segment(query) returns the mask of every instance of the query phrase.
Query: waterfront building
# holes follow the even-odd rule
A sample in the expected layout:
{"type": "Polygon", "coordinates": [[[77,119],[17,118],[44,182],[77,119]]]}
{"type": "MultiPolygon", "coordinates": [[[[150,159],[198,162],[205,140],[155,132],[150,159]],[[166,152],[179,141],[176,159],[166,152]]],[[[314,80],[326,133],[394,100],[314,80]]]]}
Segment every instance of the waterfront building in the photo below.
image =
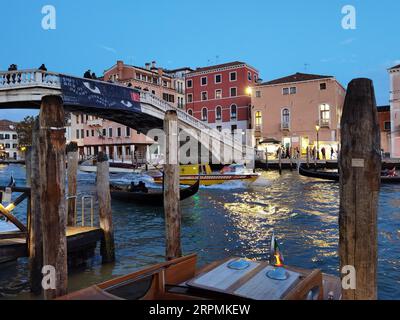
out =
{"type": "Polygon", "coordinates": [[[8,120],[0,120],[0,159],[13,159],[18,160],[21,158],[21,154],[19,150],[18,141],[18,135],[16,129],[16,123],[8,120]]]}
{"type": "MultiPolygon", "coordinates": [[[[149,146],[155,142],[133,129],[125,126],[99,117],[91,116],[79,113],[71,115],[71,140],[78,143],[80,158],[91,158],[97,155],[101,151],[105,152],[112,161],[145,163],[149,157],[149,146]]],[[[189,68],[182,68],[171,70],[166,70],[156,66],[156,62],[146,63],[144,67],[135,66],[126,64],[122,61],[118,61],[115,65],[104,71],[103,80],[108,81],[115,82],[151,93],[155,95],[159,98],[178,108],[184,109],[185,103],[185,75],[192,70],[189,68]]],[[[152,155],[152,157],[157,157],[157,155],[152,155]]]]}
{"type": "Polygon", "coordinates": [[[396,65],[388,70],[390,77],[390,102],[391,124],[391,157],[396,158],[400,158],[400,65],[396,65]]]}
{"type": "MultiPolygon", "coordinates": [[[[340,121],[346,90],[333,76],[320,75],[300,73],[296,73],[285,77],[258,84],[252,88],[251,96],[252,114],[252,124],[255,131],[255,144],[259,150],[264,150],[270,146],[275,149],[277,144],[259,144],[263,142],[276,142],[281,144],[286,148],[298,149],[303,156],[307,153],[307,147],[313,148],[318,146],[320,151],[325,147],[327,158],[330,158],[331,148],[334,148],[334,158],[338,149],[340,138],[340,121]]],[[[271,153],[276,151],[268,149],[271,153]]]]}
{"type": "Polygon", "coordinates": [[[390,105],[386,105],[384,106],[379,106],[377,107],[378,113],[378,119],[380,128],[381,140],[381,149],[384,157],[390,157],[391,147],[391,128],[390,109],[390,105]]]}
{"type": "Polygon", "coordinates": [[[185,110],[186,102],[186,93],[185,95],[186,87],[186,75],[194,70],[191,70],[193,69],[186,67],[182,67],[184,68],[180,68],[171,70],[165,70],[165,73],[169,75],[173,78],[174,83],[174,87],[176,91],[177,107],[185,110]]]}
{"type": "Polygon", "coordinates": [[[186,111],[191,115],[207,123],[213,128],[220,130],[227,129],[231,130],[240,129],[247,130],[250,126],[250,110],[251,98],[249,94],[249,88],[258,82],[258,70],[243,62],[236,61],[228,63],[205,67],[198,68],[190,73],[186,74],[186,111]]]}

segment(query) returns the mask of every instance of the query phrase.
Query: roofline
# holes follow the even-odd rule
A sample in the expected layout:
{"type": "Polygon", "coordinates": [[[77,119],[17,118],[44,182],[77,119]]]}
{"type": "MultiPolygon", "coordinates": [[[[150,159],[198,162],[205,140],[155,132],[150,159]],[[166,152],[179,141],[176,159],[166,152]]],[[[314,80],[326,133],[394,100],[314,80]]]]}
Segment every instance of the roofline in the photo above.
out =
{"type": "MultiPolygon", "coordinates": [[[[129,68],[134,69],[138,69],[152,73],[156,75],[158,75],[157,71],[152,71],[154,70],[144,68],[142,67],[131,65],[125,64],[124,62],[123,66],[129,68]]],[[[118,64],[114,64],[113,66],[105,70],[104,69],[103,75],[107,72],[116,67],[117,65],[118,64]]],[[[163,76],[165,76],[172,79],[172,77],[166,73],[164,69],[160,68],[156,68],[158,69],[156,70],[161,69],[163,70],[163,76]]]]}
{"type": "MultiPolygon", "coordinates": [[[[252,66],[244,62],[241,62],[235,65],[225,66],[224,66],[218,67],[215,68],[202,71],[200,71],[194,70],[194,71],[187,74],[186,76],[189,77],[197,76],[198,75],[212,73],[217,72],[220,70],[227,70],[235,68],[248,67],[248,68],[253,70],[254,71],[258,74],[259,72],[259,70],[258,70],[252,66]]],[[[212,66],[208,67],[210,68],[214,67],[212,66]]],[[[207,67],[202,67],[205,68],[209,68],[207,67]]]]}
{"type": "MultiPolygon", "coordinates": [[[[272,84],[263,83],[259,84],[257,84],[253,87],[259,87],[276,86],[288,84],[295,84],[307,82],[312,82],[324,80],[329,79],[331,79],[338,83],[343,89],[345,89],[337,80],[334,76],[327,76],[329,77],[324,77],[316,79],[305,80],[301,81],[289,82],[284,82],[272,84]]],[[[271,81],[273,81],[272,79],[271,81]]]]}

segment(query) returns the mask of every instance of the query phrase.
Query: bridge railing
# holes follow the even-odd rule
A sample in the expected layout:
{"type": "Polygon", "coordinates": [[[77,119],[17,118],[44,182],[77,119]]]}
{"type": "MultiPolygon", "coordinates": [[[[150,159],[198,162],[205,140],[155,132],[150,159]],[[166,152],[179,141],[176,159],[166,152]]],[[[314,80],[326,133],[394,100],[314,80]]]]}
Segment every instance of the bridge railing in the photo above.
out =
{"type": "Polygon", "coordinates": [[[59,89],[61,88],[60,83],[60,79],[59,74],[54,73],[35,69],[28,70],[21,70],[0,72],[0,90],[13,88],[20,87],[28,87],[33,85],[37,85],[59,89]]]}

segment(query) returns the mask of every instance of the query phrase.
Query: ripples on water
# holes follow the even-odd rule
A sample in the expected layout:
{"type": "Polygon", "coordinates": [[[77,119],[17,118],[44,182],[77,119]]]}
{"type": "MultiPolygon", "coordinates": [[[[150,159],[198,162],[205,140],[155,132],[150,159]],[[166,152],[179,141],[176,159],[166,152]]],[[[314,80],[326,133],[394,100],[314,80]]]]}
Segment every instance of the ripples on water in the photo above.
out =
{"type": "MultiPolygon", "coordinates": [[[[319,268],[328,273],[338,275],[338,258],[337,254],[339,190],[338,183],[323,182],[299,176],[294,172],[285,172],[281,177],[275,172],[263,172],[262,178],[250,187],[237,183],[204,187],[193,197],[181,202],[182,214],[182,241],[184,253],[198,252],[201,265],[229,256],[243,256],[255,259],[267,259],[269,240],[273,229],[278,238],[287,264],[307,268],[319,268]]],[[[141,206],[113,201],[112,205],[116,245],[116,264],[102,265],[98,253],[83,270],[72,270],[69,279],[70,290],[79,289],[163,260],[165,248],[163,209],[141,206]]],[[[383,299],[400,299],[400,249],[399,245],[400,235],[400,185],[384,185],[381,190],[378,221],[379,225],[379,297],[383,299]]],[[[20,292],[28,278],[27,259],[20,259],[18,263],[7,267],[0,267],[0,297],[7,298],[30,298],[26,288],[20,292]]],[[[0,183],[5,184],[13,171],[18,185],[23,185],[25,177],[24,167],[11,165],[0,167],[0,183]]],[[[94,174],[78,173],[78,193],[94,194],[94,174]]],[[[112,181],[120,183],[143,180],[152,187],[159,187],[151,183],[151,178],[120,174],[111,176],[112,181]]],[[[19,207],[17,216],[24,221],[25,206],[19,207]]]]}

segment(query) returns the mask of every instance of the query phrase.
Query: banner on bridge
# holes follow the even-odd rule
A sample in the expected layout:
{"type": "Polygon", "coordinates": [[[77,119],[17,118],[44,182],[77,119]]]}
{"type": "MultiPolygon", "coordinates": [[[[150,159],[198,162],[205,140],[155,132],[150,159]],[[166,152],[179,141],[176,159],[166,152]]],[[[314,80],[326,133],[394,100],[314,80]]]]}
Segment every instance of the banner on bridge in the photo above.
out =
{"type": "Polygon", "coordinates": [[[64,75],[60,75],[61,88],[63,97],[64,104],[69,105],[84,106],[97,108],[134,111],[141,112],[140,101],[140,95],[138,91],[134,89],[118,85],[105,82],[95,81],[88,79],[77,78],[64,75]]]}

